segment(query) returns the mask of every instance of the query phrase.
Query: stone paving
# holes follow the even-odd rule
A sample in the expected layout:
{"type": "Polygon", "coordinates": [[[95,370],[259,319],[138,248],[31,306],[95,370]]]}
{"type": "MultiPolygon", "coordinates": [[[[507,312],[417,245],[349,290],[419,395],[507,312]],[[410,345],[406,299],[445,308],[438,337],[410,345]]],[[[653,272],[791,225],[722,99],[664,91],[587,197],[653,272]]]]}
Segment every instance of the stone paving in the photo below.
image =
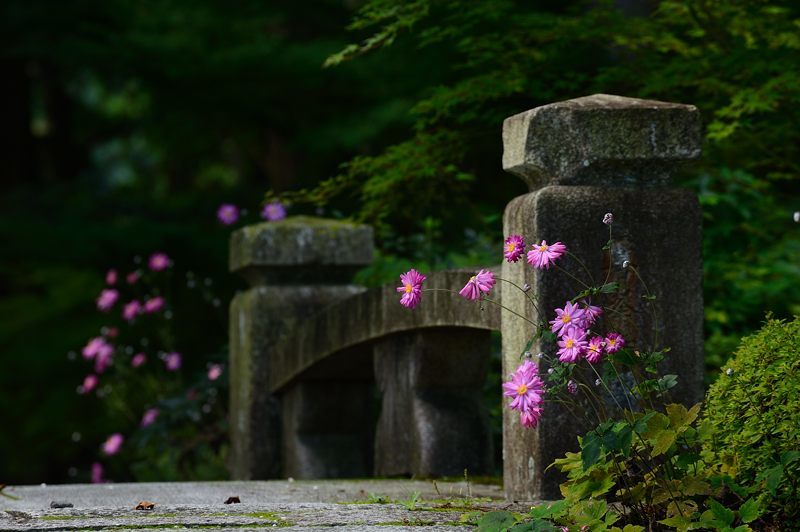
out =
{"type": "Polygon", "coordinates": [[[191,528],[253,530],[269,528],[310,531],[337,527],[341,530],[367,531],[406,530],[470,530],[484,512],[499,509],[525,510],[528,505],[513,505],[504,501],[501,486],[452,482],[398,480],[290,481],[242,481],[186,483],[130,483],[97,485],[9,486],[0,495],[0,530],[122,530],[191,528]],[[136,510],[141,501],[156,503],[152,510],[136,510]],[[52,502],[72,504],[66,508],[51,508],[52,502]],[[421,492],[415,505],[410,502],[413,492],[421,492]],[[240,503],[224,504],[230,497],[239,497],[240,503]]]}

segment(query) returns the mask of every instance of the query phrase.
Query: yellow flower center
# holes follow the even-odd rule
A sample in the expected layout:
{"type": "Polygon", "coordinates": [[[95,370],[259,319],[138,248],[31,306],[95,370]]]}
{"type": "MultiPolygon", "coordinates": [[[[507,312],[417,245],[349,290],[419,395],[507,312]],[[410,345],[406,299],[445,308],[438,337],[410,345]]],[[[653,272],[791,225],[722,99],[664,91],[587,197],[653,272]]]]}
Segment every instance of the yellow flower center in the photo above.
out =
{"type": "Polygon", "coordinates": [[[563,323],[569,323],[571,320],[571,316],[567,314],[563,314],[561,318],[563,323]]]}
{"type": "Polygon", "coordinates": [[[513,252],[516,248],[516,244],[512,242],[508,244],[507,249],[508,252],[513,252]]]}
{"type": "Polygon", "coordinates": [[[469,280],[469,282],[473,282],[474,283],[476,279],[476,276],[472,276],[469,280]]]}
{"type": "Polygon", "coordinates": [[[573,347],[575,343],[574,339],[570,338],[568,338],[565,343],[565,347],[567,348],[571,348],[573,347]]]}
{"type": "Polygon", "coordinates": [[[413,288],[412,284],[408,283],[406,283],[405,286],[404,291],[405,289],[405,293],[411,293],[413,289],[413,288]]]}
{"type": "Polygon", "coordinates": [[[606,341],[612,346],[614,346],[616,342],[616,339],[612,338],[611,338],[606,341]]]}
{"type": "Polygon", "coordinates": [[[545,245],[540,245],[538,249],[541,252],[543,252],[547,250],[549,246],[545,245]]]}
{"type": "Polygon", "coordinates": [[[522,384],[518,386],[517,390],[517,394],[519,395],[523,395],[527,393],[528,389],[528,387],[524,384],[522,384]]]}

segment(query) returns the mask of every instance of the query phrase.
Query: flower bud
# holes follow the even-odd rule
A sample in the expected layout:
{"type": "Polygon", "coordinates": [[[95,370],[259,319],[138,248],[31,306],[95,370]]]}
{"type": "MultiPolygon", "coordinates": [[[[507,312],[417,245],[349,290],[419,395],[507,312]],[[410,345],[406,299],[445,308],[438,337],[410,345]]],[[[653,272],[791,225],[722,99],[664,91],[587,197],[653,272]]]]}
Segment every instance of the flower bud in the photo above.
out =
{"type": "Polygon", "coordinates": [[[607,225],[611,225],[613,222],[613,214],[609,212],[604,215],[603,219],[603,223],[607,225]]]}

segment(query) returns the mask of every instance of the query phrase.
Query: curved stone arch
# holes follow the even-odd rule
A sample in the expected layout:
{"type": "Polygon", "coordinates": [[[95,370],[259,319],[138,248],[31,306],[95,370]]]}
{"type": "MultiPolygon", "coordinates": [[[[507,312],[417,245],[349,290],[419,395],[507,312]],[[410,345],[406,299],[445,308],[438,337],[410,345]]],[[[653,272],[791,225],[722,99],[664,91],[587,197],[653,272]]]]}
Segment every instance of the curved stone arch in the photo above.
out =
{"type": "MultiPolygon", "coordinates": [[[[425,291],[420,305],[412,311],[399,304],[399,297],[394,284],[367,290],[361,293],[330,305],[293,327],[293,332],[282,341],[272,354],[269,387],[271,392],[277,392],[310,368],[337,353],[361,344],[370,343],[392,334],[437,327],[452,327],[500,331],[500,307],[490,303],[470,302],[457,295],[458,291],[475,271],[462,269],[436,272],[430,275],[424,286],[425,291]]],[[[491,294],[493,300],[499,302],[502,284],[498,283],[491,294]]]]}

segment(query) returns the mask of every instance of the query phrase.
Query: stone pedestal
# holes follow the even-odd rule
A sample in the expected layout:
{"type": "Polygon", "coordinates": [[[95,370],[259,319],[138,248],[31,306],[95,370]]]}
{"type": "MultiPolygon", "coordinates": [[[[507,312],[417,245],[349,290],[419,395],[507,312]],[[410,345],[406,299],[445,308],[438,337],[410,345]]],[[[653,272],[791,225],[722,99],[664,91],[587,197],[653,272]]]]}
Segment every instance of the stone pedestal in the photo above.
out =
{"type": "Polygon", "coordinates": [[[490,332],[486,330],[442,327],[392,335],[377,342],[374,348],[376,381],[383,398],[375,438],[375,475],[381,476],[413,475],[417,477],[446,476],[460,476],[467,470],[470,475],[492,474],[491,438],[482,396],[490,352],[490,332]]]}
{"type": "MultiPolygon", "coordinates": [[[[230,402],[231,474],[234,479],[278,478],[283,475],[281,426],[300,431],[305,426],[301,420],[283,420],[280,398],[272,394],[269,389],[270,353],[295,324],[328,304],[361,292],[363,288],[349,284],[355,271],[371,262],[373,249],[372,229],[366,226],[308,217],[293,217],[277,222],[267,222],[242,228],[231,235],[230,270],[244,276],[252,286],[232,300],[230,311],[230,402]]],[[[296,404],[311,395],[301,390],[289,397],[287,407],[292,412],[297,412],[296,404]]]]}
{"type": "MultiPolygon", "coordinates": [[[[504,168],[524,179],[532,191],[509,202],[504,215],[504,235],[523,234],[529,243],[562,241],[586,266],[599,285],[610,267],[610,281],[620,282],[621,290],[612,296],[620,304],[621,314],[607,318],[634,343],[648,349],[672,348],[660,369],[680,376],[674,397],[689,405],[702,398],[703,335],[701,212],[695,195],[687,190],[670,188],[670,172],[680,162],[700,155],[700,123],[696,107],[604,95],[596,95],[537,108],[509,118],[504,122],[504,168]],[[613,246],[607,252],[602,249],[608,240],[608,228],[601,222],[606,212],[613,212],[613,246]],[[643,296],[648,295],[634,274],[635,267],[655,299],[655,318],[643,296]],[[622,268],[626,260],[633,268],[622,268]]],[[[539,426],[533,430],[522,429],[517,413],[504,409],[504,484],[509,499],[526,500],[559,498],[560,472],[544,469],[567,451],[577,450],[576,435],[590,427],[577,424],[564,409],[549,403],[539,426]]],[[[504,264],[502,277],[532,287],[531,293],[545,316],[540,316],[520,292],[505,290],[502,303],[536,321],[553,319],[554,312],[583,288],[560,269],[541,271],[524,264],[504,264]]],[[[529,325],[508,313],[502,313],[503,374],[514,372],[532,332],[529,325]]],[[[577,278],[589,276],[572,257],[565,257],[557,264],[577,278]]],[[[555,352],[555,346],[538,341],[529,350],[555,352]]]]}

